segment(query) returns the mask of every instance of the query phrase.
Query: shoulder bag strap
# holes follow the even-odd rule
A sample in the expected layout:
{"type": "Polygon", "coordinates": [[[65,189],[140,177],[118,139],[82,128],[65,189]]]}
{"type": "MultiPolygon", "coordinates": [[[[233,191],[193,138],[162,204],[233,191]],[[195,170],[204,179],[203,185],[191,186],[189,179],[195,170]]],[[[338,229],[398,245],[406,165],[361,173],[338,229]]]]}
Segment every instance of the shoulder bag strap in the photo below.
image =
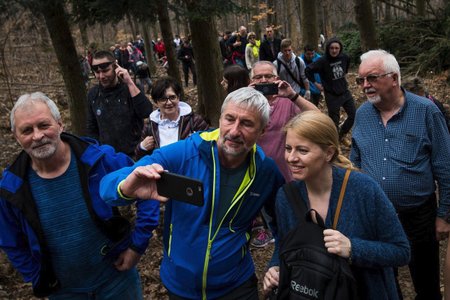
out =
{"type": "MultiPolygon", "coordinates": [[[[299,81],[294,75],[288,66],[283,62],[279,59],[277,59],[278,62],[282,64],[289,75],[297,84],[301,86],[301,83],[299,81]]],[[[300,72],[300,70],[297,71],[300,72]]]]}
{"type": "Polygon", "coordinates": [[[347,169],[345,174],[344,179],[342,184],[338,201],[334,217],[333,221],[333,225],[332,227],[335,231],[337,226],[337,225],[344,197],[348,180],[351,170],[349,169],[347,169]]]}

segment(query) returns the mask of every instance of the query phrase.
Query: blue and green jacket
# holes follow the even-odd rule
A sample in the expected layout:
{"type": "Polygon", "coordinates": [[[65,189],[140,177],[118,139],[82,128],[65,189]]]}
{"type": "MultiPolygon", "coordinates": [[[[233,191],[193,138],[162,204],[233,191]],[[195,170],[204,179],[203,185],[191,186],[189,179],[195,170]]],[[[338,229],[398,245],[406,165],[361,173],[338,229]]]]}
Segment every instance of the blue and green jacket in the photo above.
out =
{"type": "MultiPolygon", "coordinates": [[[[26,282],[32,281],[35,296],[44,297],[54,291],[58,281],[52,268],[51,257],[45,240],[38,213],[27,178],[27,173],[30,167],[31,160],[27,153],[22,151],[12,165],[4,170],[0,185],[0,248],[4,250],[12,264],[22,275],[26,282]]],[[[77,160],[77,166],[88,211],[95,223],[110,240],[120,239],[120,243],[115,241],[110,245],[115,245],[114,252],[119,253],[129,247],[141,254],[145,252],[152,234],[153,229],[157,227],[159,216],[159,202],[141,200],[137,201],[137,216],[134,230],[117,238],[117,226],[113,226],[118,217],[118,211],[101,200],[99,193],[100,180],[108,173],[126,166],[132,165],[132,160],[124,154],[115,152],[113,148],[107,145],[99,146],[96,141],[88,138],[82,139],[63,132],[60,139],[69,144],[77,160]]]]}
{"type": "Polygon", "coordinates": [[[127,200],[120,197],[117,191],[118,184],[138,166],[158,163],[171,172],[203,180],[205,205],[201,207],[195,206],[178,201],[169,201],[166,206],[164,220],[164,255],[160,271],[162,282],[170,292],[185,298],[194,299],[212,299],[225,295],[249,279],[255,272],[253,262],[248,247],[250,237],[249,232],[252,221],[264,205],[271,215],[277,190],[285,181],[272,159],[266,156],[256,144],[250,152],[249,165],[241,185],[233,198],[230,208],[222,219],[217,218],[220,195],[220,164],[218,155],[217,140],[219,136],[219,129],[213,131],[197,133],[186,139],[154,151],[151,156],[145,156],[132,167],[119,170],[106,176],[102,181],[100,191],[102,197],[108,204],[123,205],[127,200]]]}

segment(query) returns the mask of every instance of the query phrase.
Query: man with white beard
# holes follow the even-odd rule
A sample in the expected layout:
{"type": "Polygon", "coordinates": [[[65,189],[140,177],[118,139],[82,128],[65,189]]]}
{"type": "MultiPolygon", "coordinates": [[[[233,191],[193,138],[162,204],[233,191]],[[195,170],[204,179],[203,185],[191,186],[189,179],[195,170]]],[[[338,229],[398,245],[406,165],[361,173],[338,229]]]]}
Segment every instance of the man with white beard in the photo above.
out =
{"type": "Polygon", "coordinates": [[[362,89],[368,100],[357,111],[352,136],[352,148],[350,157],[353,163],[374,178],[381,186],[396,209],[400,220],[411,244],[411,259],[409,267],[416,294],[416,299],[441,299],[439,273],[439,241],[447,239],[450,229],[450,163],[450,140],[444,117],[438,108],[432,101],[401,89],[401,79],[400,68],[394,56],[383,50],[372,50],[362,55],[356,82],[362,89]],[[436,188],[435,180],[439,187],[439,206],[435,192],[436,188]]]}
{"type": "Polygon", "coordinates": [[[99,197],[99,182],[107,173],[132,164],[132,160],[123,153],[116,153],[110,145],[98,145],[94,139],[80,138],[65,132],[60,113],[55,103],[41,92],[22,95],[16,102],[11,112],[11,130],[22,149],[11,165],[4,170],[0,185],[0,247],[7,255],[12,264],[22,275],[25,281],[32,283],[33,294],[37,297],[46,297],[50,300],[75,299],[143,299],[139,275],[135,266],[146,249],[153,230],[158,225],[159,203],[154,201],[140,200],[136,203],[136,222],[133,230],[127,219],[121,217],[117,210],[105,204],[99,197]]]}

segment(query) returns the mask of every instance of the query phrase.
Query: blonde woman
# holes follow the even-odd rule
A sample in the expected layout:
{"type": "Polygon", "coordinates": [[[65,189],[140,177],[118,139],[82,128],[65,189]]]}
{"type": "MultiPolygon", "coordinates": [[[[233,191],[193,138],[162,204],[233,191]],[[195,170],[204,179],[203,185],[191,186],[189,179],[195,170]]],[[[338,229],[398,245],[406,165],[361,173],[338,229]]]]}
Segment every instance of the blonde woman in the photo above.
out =
{"type": "MultiPolygon", "coordinates": [[[[354,170],[350,174],[336,230],[328,229],[323,230],[324,245],[328,252],[349,259],[358,283],[358,292],[361,299],[398,299],[393,267],[405,265],[409,262],[410,251],[408,241],[391,203],[377,183],[367,175],[354,170]]],[[[313,219],[322,218],[327,229],[331,227],[346,169],[353,169],[351,162],[340,153],[338,132],[332,120],[322,112],[307,111],[293,118],[285,127],[286,137],[285,158],[295,180],[295,186],[301,196],[297,201],[304,201],[307,207],[312,210],[313,219]]],[[[282,188],[277,193],[276,206],[277,232],[280,241],[291,230],[297,227],[298,220],[282,188]]],[[[279,243],[277,243],[269,268],[264,278],[264,291],[268,293],[279,284],[279,243]]]]}

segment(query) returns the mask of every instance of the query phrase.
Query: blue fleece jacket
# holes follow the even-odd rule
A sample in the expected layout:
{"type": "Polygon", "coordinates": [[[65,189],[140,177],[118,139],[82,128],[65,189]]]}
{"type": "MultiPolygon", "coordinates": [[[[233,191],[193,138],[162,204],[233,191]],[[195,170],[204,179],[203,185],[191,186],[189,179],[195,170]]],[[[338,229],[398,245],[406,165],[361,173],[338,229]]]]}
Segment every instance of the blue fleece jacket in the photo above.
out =
{"type": "Polygon", "coordinates": [[[218,156],[217,141],[219,130],[210,132],[196,133],[186,139],[155,150],[151,156],[145,156],[132,167],[119,170],[106,176],[102,181],[100,190],[102,198],[109,203],[117,206],[127,202],[117,194],[117,185],[137,166],[158,163],[171,172],[203,180],[205,205],[201,207],[191,205],[178,201],[169,201],[166,206],[164,220],[164,255],[160,273],[163,284],[171,292],[179,296],[190,299],[215,299],[228,293],[249,279],[255,271],[248,245],[251,223],[264,204],[268,212],[272,212],[276,192],[284,181],[273,160],[265,156],[261,149],[255,145],[249,155],[250,163],[241,185],[233,198],[231,206],[222,219],[217,218],[220,195],[220,164],[218,156]]]}

